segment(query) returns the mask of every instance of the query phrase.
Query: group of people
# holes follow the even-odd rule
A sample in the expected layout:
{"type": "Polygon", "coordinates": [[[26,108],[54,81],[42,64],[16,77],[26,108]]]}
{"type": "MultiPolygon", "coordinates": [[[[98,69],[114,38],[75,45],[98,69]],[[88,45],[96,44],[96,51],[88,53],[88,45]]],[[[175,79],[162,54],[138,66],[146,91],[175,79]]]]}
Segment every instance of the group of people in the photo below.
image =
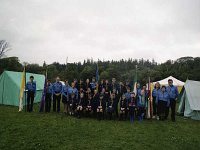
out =
{"type": "MultiPolygon", "coordinates": [[[[75,116],[79,118],[86,117],[93,117],[99,120],[106,119],[125,120],[129,119],[132,123],[137,117],[140,122],[146,117],[149,98],[151,94],[149,90],[148,91],[145,85],[141,87],[139,83],[137,83],[135,92],[132,92],[131,86],[128,80],[125,84],[122,82],[117,83],[115,78],[112,78],[111,84],[108,80],[101,80],[100,83],[96,82],[94,77],[91,82],[88,78],[85,82],[82,80],[79,81],[75,80],[70,84],[66,79],[64,85],[60,82],[60,78],[56,76],[56,82],[52,83],[49,81],[47,81],[47,85],[45,91],[46,94],[45,99],[45,111],[50,113],[51,109],[51,103],[53,99],[53,112],[60,112],[60,106],[61,100],[64,105],[64,114],[69,115],[75,116]]],[[[153,103],[153,115],[157,117],[160,120],[168,119],[167,118],[169,111],[169,107],[171,107],[172,111],[171,115],[172,121],[175,121],[175,111],[176,99],[178,95],[177,87],[173,86],[173,81],[169,80],[169,87],[162,86],[160,89],[160,84],[156,83],[154,90],[152,91],[153,103]]],[[[32,75],[26,85],[26,89],[28,90],[27,103],[27,109],[30,113],[32,110],[34,97],[36,90],[36,84],[33,80],[34,78],[32,75]]]]}

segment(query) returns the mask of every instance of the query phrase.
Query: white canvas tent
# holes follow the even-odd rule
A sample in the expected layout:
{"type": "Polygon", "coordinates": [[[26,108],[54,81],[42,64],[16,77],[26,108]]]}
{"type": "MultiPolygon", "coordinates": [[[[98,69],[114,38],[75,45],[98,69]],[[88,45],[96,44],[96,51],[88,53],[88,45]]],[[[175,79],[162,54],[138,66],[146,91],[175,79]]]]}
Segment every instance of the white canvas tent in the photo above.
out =
{"type": "Polygon", "coordinates": [[[200,120],[200,82],[198,81],[187,80],[183,88],[182,89],[180,96],[180,100],[179,107],[177,112],[180,114],[184,115],[186,117],[190,117],[195,120],[200,120]]]}
{"type": "Polygon", "coordinates": [[[164,79],[159,81],[153,82],[153,84],[154,86],[156,82],[158,82],[162,85],[168,85],[168,80],[171,79],[173,80],[173,85],[180,87],[178,86],[184,86],[185,83],[177,79],[172,76],[170,76],[164,79]]]}

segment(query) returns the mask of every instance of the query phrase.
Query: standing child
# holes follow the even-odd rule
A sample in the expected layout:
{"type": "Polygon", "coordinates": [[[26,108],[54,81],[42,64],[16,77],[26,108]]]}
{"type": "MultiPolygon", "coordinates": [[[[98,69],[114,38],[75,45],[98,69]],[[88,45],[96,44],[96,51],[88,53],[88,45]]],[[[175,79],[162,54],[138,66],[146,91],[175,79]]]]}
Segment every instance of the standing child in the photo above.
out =
{"type": "Polygon", "coordinates": [[[120,100],[120,115],[119,120],[125,120],[126,119],[127,109],[127,103],[125,95],[123,94],[121,99],[120,100]]]}
{"type": "Polygon", "coordinates": [[[86,112],[86,116],[89,117],[92,110],[92,96],[90,92],[87,96],[87,100],[86,109],[85,108],[86,112]]]}
{"type": "Polygon", "coordinates": [[[102,119],[103,111],[103,99],[104,95],[102,94],[100,94],[99,99],[97,103],[97,119],[100,120],[102,119]]]}
{"type": "Polygon", "coordinates": [[[83,111],[83,105],[85,100],[84,93],[85,92],[81,92],[80,95],[80,96],[77,107],[77,117],[80,118],[81,118],[83,111]]]}
{"type": "Polygon", "coordinates": [[[68,105],[69,101],[69,99],[68,95],[69,97],[68,93],[69,85],[67,80],[66,79],[65,84],[63,87],[62,94],[62,101],[64,105],[64,114],[66,114],[69,112],[68,108],[69,110],[68,106],[69,108],[69,103],[68,105]]]}
{"type": "Polygon", "coordinates": [[[113,108],[114,102],[114,94],[112,94],[111,93],[110,98],[107,105],[107,111],[109,118],[110,121],[112,119],[112,115],[114,111],[114,106],[113,108]]]}
{"type": "Polygon", "coordinates": [[[135,115],[136,103],[136,99],[134,91],[132,94],[131,92],[131,98],[128,105],[129,105],[129,112],[130,122],[133,123],[134,121],[135,115]]]}
{"type": "Polygon", "coordinates": [[[138,112],[138,117],[140,122],[143,121],[144,116],[145,112],[145,108],[147,103],[146,98],[146,94],[144,90],[143,91],[142,89],[140,94],[138,94],[137,102],[138,112]]]}

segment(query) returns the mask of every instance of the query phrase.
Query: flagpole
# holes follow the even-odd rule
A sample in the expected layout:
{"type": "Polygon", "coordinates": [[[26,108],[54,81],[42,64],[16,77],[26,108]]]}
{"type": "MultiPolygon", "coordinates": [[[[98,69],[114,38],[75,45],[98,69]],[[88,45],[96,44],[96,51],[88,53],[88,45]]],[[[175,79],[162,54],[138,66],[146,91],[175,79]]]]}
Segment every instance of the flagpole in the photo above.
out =
{"type": "Polygon", "coordinates": [[[27,102],[26,104],[27,99],[26,98],[27,94],[26,93],[27,93],[26,90],[26,63],[24,63],[25,77],[24,75],[25,84],[25,112],[27,112],[27,105],[26,107],[27,102]]]}

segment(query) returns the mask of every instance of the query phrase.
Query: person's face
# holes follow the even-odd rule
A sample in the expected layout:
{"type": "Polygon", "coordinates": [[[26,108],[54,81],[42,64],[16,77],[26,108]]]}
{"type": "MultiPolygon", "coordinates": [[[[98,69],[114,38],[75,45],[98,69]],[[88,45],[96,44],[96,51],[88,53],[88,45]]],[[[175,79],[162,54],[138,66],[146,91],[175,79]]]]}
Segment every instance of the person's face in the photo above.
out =
{"type": "Polygon", "coordinates": [[[137,87],[138,88],[140,88],[140,84],[138,82],[137,87]]]}
{"type": "Polygon", "coordinates": [[[97,90],[94,90],[94,93],[97,94],[97,90]]]}
{"type": "Polygon", "coordinates": [[[165,87],[163,87],[162,90],[162,92],[165,92],[165,87]]]}
{"type": "Polygon", "coordinates": [[[103,96],[100,96],[101,101],[103,98],[103,96]]]}
{"type": "Polygon", "coordinates": [[[74,87],[75,85],[74,81],[73,83],[72,81],[71,86],[74,87]]]}
{"type": "Polygon", "coordinates": [[[104,81],[108,84],[108,80],[104,81]]]}
{"type": "Polygon", "coordinates": [[[65,85],[68,85],[69,84],[68,81],[65,81],[65,85]]]}
{"type": "Polygon", "coordinates": [[[114,78],[112,78],[112,82],[115,83],[116,81],[116,79],[114,78]]]}
{"type": "Polygon", "coordinates": [[[91,89],[89,88],[86,90],[89,92],[91,92],[91,89]]]}
{"type": "Polygon", "coordinates": [[[105,88],[103,88],[102,91],[103,94],[105,92],[105,88]]]}
{"type": "Polygon", "coordinates": [[[127,92],[130,92],[130,89],[127,89],[127,92]]]}
{"type": "Polygon", "coordinates": [[[86,79],[86,83],[89,83],[89,79],[86,79]]]}
{"type": "Polygon", "coordinates": [[[92,79],[92,82],[95,82],[95,79],[92,79]]]}
{"type": "Polygon", "coordinates": [[[168,81],[168,85],[171,86],[173,85],[173,81],[168,81]]]}
{"type": "Polygon", "coordinates": [[[135,94],[131,94],[131,97],[135,97],[135,94]]]}
{"type": "Polygon", "coordinates": [[[156,88],[159,88],[159,83],[156,83],[156,88]]]}
{"type": "Polygon", "coordinates": [[[101,84],[105,83],[104,82],[104,80],[101,80],[101,84]]]}
{"type": "Polygon", "coordinates": [[[58,76],[56,79],[56,82],[59,82],[60,80],[60,78],[58,76]]]}
{"type": "Polygon", "coordinates": [[[30,81],[33,82],[34,78],[30,78],[30,81]]]}
{"type": "Polygon", "coordinates": [[[84,96],[84,94],[82,92],[80,96],[82,99],[84,96]]]}
{"type": "Polygon", "coordinates": [[[146,86],[143,86],[143,90],[146,90],[146,86]]]}

